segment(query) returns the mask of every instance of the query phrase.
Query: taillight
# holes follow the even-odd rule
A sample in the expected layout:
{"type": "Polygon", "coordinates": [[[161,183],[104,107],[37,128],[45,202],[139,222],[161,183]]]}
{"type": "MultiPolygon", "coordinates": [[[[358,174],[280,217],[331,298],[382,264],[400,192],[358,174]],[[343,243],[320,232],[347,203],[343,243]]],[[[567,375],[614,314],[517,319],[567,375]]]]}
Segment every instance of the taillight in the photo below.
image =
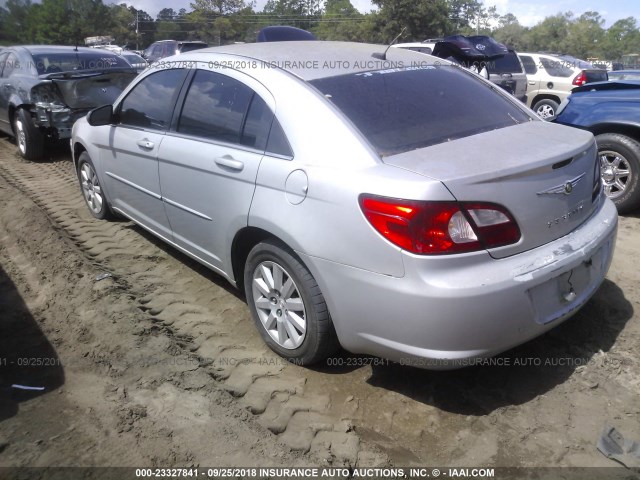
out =
{"type": "Polygon", "coordinates": [[[594,170],[593,180],[592,195],[592,202],[595,202],[598,198],[600,194],[602,188],[601,167],[600,160],[598,155],[596,155],[594,170]]]}
{"type": "Polygon", "coordinates": [[[365,216],[374,228],[385,238],[397,246],[413,253],[428,255],[463,253],[504,246],[518,242],[521,236],[519,228],[513,217],[506,209],[496,204],[480,202],[437,202],[404,200],[363,194],[360,198],[360,206],[365,216]]]}
{"type": "Polygon", "coordinates": [[[586,83],[587,83],[587,76],[585,72],[586,71],[581,71],[573,80],[572,84],[578,86],[580,86],[586,83]]]}

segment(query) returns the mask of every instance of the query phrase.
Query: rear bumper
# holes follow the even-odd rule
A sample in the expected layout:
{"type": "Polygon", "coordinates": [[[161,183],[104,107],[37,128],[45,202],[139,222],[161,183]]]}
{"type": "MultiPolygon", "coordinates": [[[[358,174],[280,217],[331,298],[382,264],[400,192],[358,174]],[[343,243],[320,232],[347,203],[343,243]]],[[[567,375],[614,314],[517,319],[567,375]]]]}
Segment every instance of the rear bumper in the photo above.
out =
{"type": "Polygon", "coordinates": [[[607,199],[603,199],[601,207],[580,227],[568,235],[541,247],[497,261],[485,253],[440,257],[421,257],[403,253],[406,275],[401,278],[382,275],[300,254],[323,290],[342,346],[349,351],[384,357],[403,364],[433,369],[457,368],[472,364],[474,359],[490,357],[542,334],[571,316],[597,291],[609,269],[615,244],[618,220],[615,206],[607,199]]]}

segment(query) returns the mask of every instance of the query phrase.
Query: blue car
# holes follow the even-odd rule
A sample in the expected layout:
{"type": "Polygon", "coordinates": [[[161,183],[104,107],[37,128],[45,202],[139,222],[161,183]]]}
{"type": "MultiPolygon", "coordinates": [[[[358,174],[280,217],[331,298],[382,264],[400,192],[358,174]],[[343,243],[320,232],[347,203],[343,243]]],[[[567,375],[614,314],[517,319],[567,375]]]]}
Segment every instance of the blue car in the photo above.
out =
{"type": "Polygon", "coordinates": [[[573,89],[572,94],[563,102],[554,121],[561,124],[577,127],[592,132],[596,137],[601,168],[601,174],[606,195],[614,201],[620,213],[632,211],[640,206],[640,81],[616,81],[590,84],[573,89]]]}

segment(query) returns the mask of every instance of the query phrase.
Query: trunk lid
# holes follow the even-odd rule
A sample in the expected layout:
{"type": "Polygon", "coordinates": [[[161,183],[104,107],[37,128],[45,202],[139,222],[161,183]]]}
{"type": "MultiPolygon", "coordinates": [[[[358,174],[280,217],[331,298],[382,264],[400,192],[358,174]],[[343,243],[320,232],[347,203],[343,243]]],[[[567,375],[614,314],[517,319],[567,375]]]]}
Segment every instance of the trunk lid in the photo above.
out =
{"type": "Polygon", "coordinates": [[[502,258],[538,247],[570,233],[588,218],[599,202],[599,173],[594,139],[591,133],[576,129],[539,121],[534,121],[383,158],[383,162],[441,181],[458,201],[479,201],[496,203],[508,209],[517,222],[522,234],[521,240],[516,244],[489,250],[493,258],[502,258]]]}
{"type": "Polygon", "coordinates": [[[137,72],[132,69],[124,69],[88,72],[68,73],[58,73],[40,76],[45,80],[49,80],[57,86],[63,103],[73,109],[85,109],[113,103],[128,84],[137,76],[137,72]]]}

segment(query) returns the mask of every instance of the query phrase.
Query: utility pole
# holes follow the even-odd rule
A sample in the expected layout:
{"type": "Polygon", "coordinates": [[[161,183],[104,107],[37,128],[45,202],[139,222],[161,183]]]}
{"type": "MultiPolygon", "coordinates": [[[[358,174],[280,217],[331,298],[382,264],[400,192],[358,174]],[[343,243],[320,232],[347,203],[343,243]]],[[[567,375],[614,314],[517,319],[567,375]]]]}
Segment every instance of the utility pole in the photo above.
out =
{"type": "Polygon", "coordinates": [[[139,50],[139,29],[138,25],[139,17],[139,12],[140,11],[136,10],[136,30],[135,28],[136,35],[136,50],[139,50]]]}

